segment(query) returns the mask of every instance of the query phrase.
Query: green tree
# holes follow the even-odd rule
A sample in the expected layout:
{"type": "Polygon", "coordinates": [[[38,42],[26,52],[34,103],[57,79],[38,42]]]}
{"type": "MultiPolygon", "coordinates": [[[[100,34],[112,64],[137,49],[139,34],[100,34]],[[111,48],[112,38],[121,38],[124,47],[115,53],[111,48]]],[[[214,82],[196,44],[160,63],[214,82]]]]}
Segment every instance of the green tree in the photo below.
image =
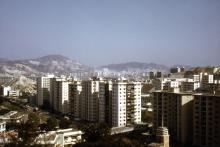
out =
{"type": "Polygon", "coordinates": [[[55,117],[52,117],[48,118],[46,126],[46,131],[51,131],[55,129],[58,125],[58,122],[56,118],[55,117]]]}
{"type": "Polygon", "coordinates": [[[28,119],[27,123],[29,123],[33,125],[33,126],[35,130],[38,126],[39,127],[40,122],[40,118],[38,114],[35,112],[33,112],[28,115],[28,119]]]}
{"type": "MultiPolygon", "coordinates": [[[[15,146],[22,147],[27,147],[34,146],[34,142],[36,138],[39,134],[40,132],[39,128],[40,120],[39,115],[36,113],[30,113],[28,116],[28,120],[26,122],[22,122],[17,124],[14,124],[13,129],[15,129],[18,133],[18,137],[12,139],[12,142],[6,145],[7,146],[12,146],[17,147],[15,146]]],[[[9,129],[11,128],[13,127],[9,127],[9,129]]],[[[13,125],[12,123],[11,125],[13,125]]]]}
{"type": "Polygon", "coordinates": [[[142,145],[138,140],[131,139],[127,137],[124,136],[126,135],[119,135],[121,136],[115,135],[117,136],[111,136],[104,140],[100,140],[95,142],[85,142],[77,143],[77,144],[73,146],[76,147],[144,147],[143,143],[142,145]]]}
{"type": "Polygon", "coordinates": [[[101,124],[90,124],[86,126],[83,127],[82,130],[84,132],[83,137],[87,142],[97,142],[97,141],[106,139],[109,135],[110,137],[110,127],[107,127],[109,126],[103,123],[101,124]]]}
{"type": "Polygon", "coordinates": [[[62,118],[60,121],[59,126],[61,129],[65,129],[70,128],[71,124],[71,121],[70,120],[66,118],[62,118]]]}
{"type": "Polygon", "coordinates": [[[18,146],[25,146],[23,147],[30,146],[34,143],[34,141],[39,134],[40,133],[39,130],[40,119],[38,115],[35,113],[30,113],[28,116],[28,120],[25,124],[24,122],[20,123],[19,127],[17,128],[18,136],[18,137],[20,140],[18,144],[20,145],[18,146]]]}

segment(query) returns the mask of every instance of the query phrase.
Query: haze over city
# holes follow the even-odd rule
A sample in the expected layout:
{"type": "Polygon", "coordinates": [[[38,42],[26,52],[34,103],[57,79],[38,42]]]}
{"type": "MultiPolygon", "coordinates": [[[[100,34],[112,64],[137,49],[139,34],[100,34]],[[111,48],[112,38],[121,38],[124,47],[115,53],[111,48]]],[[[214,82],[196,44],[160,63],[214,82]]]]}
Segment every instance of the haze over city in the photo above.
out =
{"type": "Polygon", "coordinates": [[[152,1],[144,0],[137,1],[133,0],[113,0],[109,1],[105,0],[78,0],[74,1],[40,0],[36,1],[22,0],[18,1],[6,0],[0,0],[0,58],[21,59],[38,57],[50,54],[60,54],[79,61],[85,64],[94,66],[114,63],[118,63],[131,61],[152,62],[168,65],[180,64],[189,65],[219,65],[220,61],[220,0],[189,0],[177,1],[173,0],[163,1],[156,0],[152,1]]]}
{"type": "Polygon", "coordinates": [[[18,0],[0,0],[0,146],[29,147],[37,146],[84,147],[220,147],[220,25],[220,0],[18,0]]]}

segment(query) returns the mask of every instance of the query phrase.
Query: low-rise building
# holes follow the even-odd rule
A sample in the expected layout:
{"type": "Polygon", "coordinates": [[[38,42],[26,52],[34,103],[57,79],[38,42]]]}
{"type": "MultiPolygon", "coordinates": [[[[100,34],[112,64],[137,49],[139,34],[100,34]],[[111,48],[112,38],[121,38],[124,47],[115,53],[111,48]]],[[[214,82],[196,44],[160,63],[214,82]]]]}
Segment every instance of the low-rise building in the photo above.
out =
{"type": "Polygon", "coordinates": [[[8,97],[16,98],[20,96],[20,91],[18,90],[9,90],[8,93],[8,97]]]}
{"type": "Polygon", "coordinates": [[[14,122],[18,123],[24,121],[25,115],[17,112],[18,111],[11,111],[5,114],[0,116],[0,120],[7,122],[14,122]]]}
{"type": "Polygon", "coordinates": [[[200,82],[205,83],[213,83],[214,81],[214,75],[209,75],[211,74],[204,73],[202,76],[202,81],[200,82]]]}
{"type": "Polygon", "coordinates": [[[184,92],[192,92],[199,88],[201,86],[200,82],[191,82],[185,81],[187,82],[182,82],[181,85],[181,91],[184,92]]]}
{"type": "Polygon", "coordinates": [[[142,85],[141,96],[141,100],[142,110],[144,111],[146,110],[150,112],[153,111],[153,94],[152,94],[155,89],[153,85],[151,84],[147,84],[143,83],[142,85]]]}
{"type": "Polygon", "coordinates": [[[10,86],[6,86],[2,85],[0,88],[0,95],[4,96],[8,96],[8,92],[12,89],[11,88],[10,86]]]}
{"type": "Polygon", "coordinates": [[[6,128],[6,122],[4,121],[0,121],[0,133],[1,133],[5,132],[6,128]]]}
{"type": "Polygon", "coordinates": [[[35,143],[39,145],[46,145],[59,146],[63,147],[69,145],[73,145],[81,141],[82,139],[82,131],[73,129],[64,129],[62,130],[52,131],[42,134],[41,134],[36,138],[35,143]]]}
{"type": "Polygon", "coordinates": [[[185,69],[184,67],[174,67],[170,69],[170,73],[174,74],[175,73],[183,72],[185,69]]]}
{"type": "Polygon", "coordinates": [[[13,139],[18,138],[18,133],[16,131],[12,130],[10,131],[6,131],[2,133],[0,133],[0,146],[5,146],[7,144],[11,143],[15,141],[15,140],[13,139]]]}

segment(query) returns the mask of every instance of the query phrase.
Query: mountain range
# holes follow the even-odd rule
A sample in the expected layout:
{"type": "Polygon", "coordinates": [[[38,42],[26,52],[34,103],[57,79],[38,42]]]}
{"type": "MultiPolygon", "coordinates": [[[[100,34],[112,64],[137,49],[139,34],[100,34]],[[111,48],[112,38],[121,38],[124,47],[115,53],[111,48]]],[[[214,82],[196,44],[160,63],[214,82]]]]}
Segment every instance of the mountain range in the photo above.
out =
{"type": "Polygon", "coordinates": [[[154,63],[147,63],[137,62],[133,61],[135,62],[130,62],[118,64],[111,64],[99,67],[98,69],[101,69],[106,71],[107,69],[107,71],[116,72],[135,72],[142,73],[152,71],[158,71],[167,72],[169,71],[169,67],[167,66],[154,63]]]}
{"type": "Polygon", "coordinates": [[[21,75],[28,76],[35,76],[44,75],[49,73],[60,74],[67,74],[81,72],[101,71],[118,72],[140,72],[157,71],[168,72],[170,68],[166,66],[153,63],[130,62],[126,63],[118,64],[113,64],[102,66],[95,68],[95,69],[88,66],[80,63],[74,60],[72,60],[64,56],[60,55],[48,55],[38,58],[31,59],[17,60],[12,60],[1,58],[0,59],[0,76],[17,76],[21,75]]]}
{"type": "Polygon", "coordinates": [[[47,55],[49,56],[45,56],[38,58],[32,59],[16,60],[0,59],[0,76],[14,76],[18,75],[31,76],[36,76],[43,75],[48,73],[63,74],[67,74],[75,72],[82,72],[91,70],[91,68],[76,61],[70,59],[61,55],[47,55]]]}

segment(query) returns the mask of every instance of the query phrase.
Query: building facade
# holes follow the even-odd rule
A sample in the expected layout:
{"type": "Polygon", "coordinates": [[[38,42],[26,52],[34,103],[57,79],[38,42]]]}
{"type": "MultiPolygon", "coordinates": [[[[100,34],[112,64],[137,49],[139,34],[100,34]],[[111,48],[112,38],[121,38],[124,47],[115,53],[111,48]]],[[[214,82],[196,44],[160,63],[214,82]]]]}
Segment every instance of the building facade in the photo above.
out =
{"type": "Polygon", "coordinates": [[[126,95],[126,84],[128,83],[124,82],[117,81],[113,83],[112,98],[112,106],[111,104],[112,110],[112,126],[115,127],[122,127],[126,126],[126,95]]]}
{"type": "Polygon", "coordinates": [[[141,83],[139,82],[129,82],[126,86],[126,123],[127,125],[131,125],[141,123],[141,83]]]}
{"type": "Polygon", "coordinates": [[[158,127],[164,126],[167,127],[170,133],[171,138],[182,143],[192,143],[192,138],[193,128],[192,123],[193,125],[193,96],[192,94],[184,93],[176,93],[161,91],[158,91],[154,92],[154,126],[155,132],[158,127]]]}
{"type": "Polygon", "coordinates": [[[81,110],[80,111],[81,105],[81,101],[82,89],[82,85],[81,81],[74,81],[73,83],[69,84],[69,91],[70,107],[70,111],[72,115],[73,115],[75,119],[80,119],[81,115],[80,116],[81,110]]]}
{"type": "Polygon", "coordinates": [[[99,121],[98,120],[99,112],[98,106],[99,92],[99,80],[97,79],[89,79],[91,80],[83,81],[82,82],[82,89],[81,106],[81,118],[84,120],[95,122],[99,121]]]}
{"type": "Polygon", "coordinates": [[[43,104],[48,104],[49,106],[50,102],[50,96],[51,92],[50,94],[51,86],[50,88],[51,84],[51,79],[54,78],[54,75],[49,75],[45,77],[38,77],[37,80],[37,105],[39,106],[43,106],[43,104]]]}
{"type": "Polygon", "coordinates": [[[59,79],[54,78],[52,82],[52,84],[53,90],[51,90],[53,94],[51,94],[52,96],[52,98],[51,98],[53,110],[57,111],[55,112],[60,112],[66,114],[70,112],[70,107],[69,109],[70,104],[69,95],[69,82],[64,79],[61,78],[59,79]]]}
{"type": "Polygon", "coordinates": [[[214,147],[216,147],[220,145],[220,97],[219,95],[207,94],[195,94],[194,97],[194,102],[193,113],[194,117],[193,122],[193,144],[197,146],[214,147]]]}
{"type": "Polygon", "coordinates": [[[0,121],[0,133],[4,133],[6,130],[6,122],[2,121],[0,121]]]}
{"type": "Polygon", "coordinates": [[[139,82],[133,82],[119,81],[115,81],[114,83],[113,81],[112,96],[112,124],[110,124],[114,127],[124,127],[124,126],[136,124],[141,123],[141,83],[139,82]]]}

